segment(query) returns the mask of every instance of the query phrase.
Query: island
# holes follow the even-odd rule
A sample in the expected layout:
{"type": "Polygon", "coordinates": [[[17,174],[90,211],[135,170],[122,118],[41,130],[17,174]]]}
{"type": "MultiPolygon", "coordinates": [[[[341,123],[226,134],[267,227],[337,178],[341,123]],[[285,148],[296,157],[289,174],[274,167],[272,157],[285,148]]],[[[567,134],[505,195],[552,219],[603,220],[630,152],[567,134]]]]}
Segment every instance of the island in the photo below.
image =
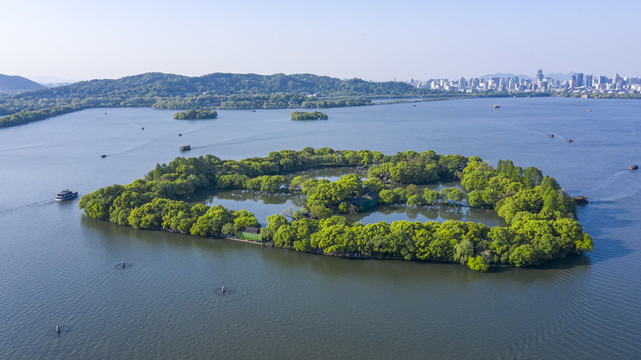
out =
{"type": "Polygon", "coordinates": [[[159,164],[142,178],[127,185],[114,185],[99,189],[82,197],[78,205],[88,217],[134,228],[175,232],[208,238],[226,238],[316,254],[357,258],[393,259],[426,262],[455,262],[481,272],[502,267],[523,267],[541,264],[573,254],[592,251],[593,241],[577,220],[575,202],[552,177],[545,176],[535,167],[522,168],[507,160],[500,160],[495,168],[477,156],[441,155],[431,151],[408,151],[390,156],[371,150],[339,150],[307,147],[299,151],[285,150],[242,160],[223,160],[213,155],[190,158],[179,157],[168,164],[159,164]],[[508,225],[492,227],[479,223],[450,220],[441,222],[383,221],[372,224],[350,223],[343,215],[372,208],[379,204],[400,204],[411,207],[434,206],[467,206],[494,210],[508,225]],[[232,211],[223,207],[185,202],[192,194],[213,192],[220,189],[241,189],[262,193],[297,193],[305,197],[305,206],[289,214],[275,214],[268,217],[264,228],[252,213],[245,210],[232,211]],[[351,167],[353,172],[333,182],[301,175],[291,177],[294,172],[329,167],[351,167]],[[460,185],[436,191],[428,189],[420,190],[418,185],[458,181],[460,185]]]}
{"type": "Polygon", "coordinates": [[[328,115],[319,111],[307,112],[296,111],[291,113],[291,120],[326,120],[328,119],[328,115]]]}
{"type": "Polygon", "coordinates": [[[174,119],[180,120],[207,119],[213,119],[217,118],[217,111],[211,110],[206,108],[202,108],[197,110],[193,109],[182,112],[178,112],[174,114],[174,119]]]}

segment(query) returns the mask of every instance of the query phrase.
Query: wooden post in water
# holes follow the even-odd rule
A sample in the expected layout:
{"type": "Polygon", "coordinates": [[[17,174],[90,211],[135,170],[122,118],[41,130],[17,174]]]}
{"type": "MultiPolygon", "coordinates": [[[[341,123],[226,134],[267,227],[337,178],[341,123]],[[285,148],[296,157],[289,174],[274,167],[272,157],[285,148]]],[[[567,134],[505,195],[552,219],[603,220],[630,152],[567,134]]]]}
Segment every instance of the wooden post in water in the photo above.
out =
{"type": "Polygon", "coordinates": [[[225,288],[226,287],[222,286],[221,291],[224,295],[225,292],[225,288]]]}
{"type": "Polygon", "coordinates": [[[123,260],[121,264],[122,269],[126,268],[125,267],[125,264],[123,260]]]}
{"type": "Polygon", "coordinates": [[[61,332],[60,329],[59,325],[56,325],[56,333],[60,334],[59,333],[61,332]]]}

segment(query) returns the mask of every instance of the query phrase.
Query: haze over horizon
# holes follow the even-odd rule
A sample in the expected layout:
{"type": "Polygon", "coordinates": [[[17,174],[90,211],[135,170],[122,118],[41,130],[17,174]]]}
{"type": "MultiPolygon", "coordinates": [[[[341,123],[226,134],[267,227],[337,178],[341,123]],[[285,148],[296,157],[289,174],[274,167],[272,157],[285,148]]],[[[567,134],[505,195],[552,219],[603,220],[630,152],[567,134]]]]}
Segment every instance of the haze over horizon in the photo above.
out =
{"type": "Polygon", "coordinates": [[[342,78],[358,78],[377,81],[442,78],[474,77],[497,72],[532,75],[541,67],[546,74],[575,72],[635,77],[641,75],[636,61],[641,55],[641,40],[625,34],[635,34],[637,20],[641,12],[641,3],[632,1],[580,1],[554,2],[547,0],[531,3],[502,1],[479,2],[464,0],[455,5],[432,1],[399,1],[392,8],[388,2],[359,0],[347,2],[329,1],[318,5],[283,0],[267,3],[257,1],[223,2],[182,1],[178,4],[170,1],[104,2],[65,0],[53,3],[42,0],[26,0],[3,5],[4,16],[0,29],[6,36],[3,41],[3,56],[0,60],[0,74],[24,76],[31,79],[54,78],[70,81],[120,77],[149,72],[159,72],[196,76],[219,72],[269,74],[309,73],[342,78]]]}

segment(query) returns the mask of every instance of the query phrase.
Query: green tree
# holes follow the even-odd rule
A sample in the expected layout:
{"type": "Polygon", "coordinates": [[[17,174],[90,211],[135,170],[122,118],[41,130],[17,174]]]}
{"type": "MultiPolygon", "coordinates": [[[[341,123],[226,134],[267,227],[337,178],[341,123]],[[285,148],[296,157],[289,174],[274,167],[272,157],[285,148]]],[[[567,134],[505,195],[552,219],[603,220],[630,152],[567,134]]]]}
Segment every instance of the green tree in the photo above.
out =
{"type": "Polygon", "coordinates": [[[291,248],[294,242],[298,239],[296,231],[289,225],[284,225],[279,227],[274,236],[274,244],[279,247],[286,248],[291,248]]]}
{"type": "Polygon", "coordinates": [[[242,231],[246,227],[260,227],[258,222],[253,213],[246,211],[245,209],[233,212],[232,216],[233,220],[233,226],[234,232],[242,231]]]}
{"type": "Polygon", "coordinates": [[[438,201],[440,197],[440,196],[439,192],[429,189],[425,189],[423,193],[423,197],[427,205],[435,205],[438,201]]]}
{"type": "Polygon", "coordinates": [[[475,271],[483,272],[487,272],[489,270],[489,266],[487,262],[481,255],[474,257],[469,257],[467,262],[467,266],[471,269],[475,271]]]}
{"type": "Polygon", "coordinates": [[[228,223],[233,223],[233,219],[232,212],[219,205],[218,206],[210,208],[205,214],[198,218],[198,219],[191,229],[191,235],[196,235],[205,237],[210,236],[214,236],[222,233],[223,226],[228,223]]]}
{"type": "Polygon", "coordinates": [[[459,243],[455,247],[454,245],[454,250],[453,259],[461,263],[462,264],[466,264],[468,259],[474,255],[474,247],[471,241],[467,239],[465,239],[459,243]]]}
{"type": "Polygon", "coordinates": [[[379,196],[380,201],[384,204],[394,204],[396,201],[396,197],[393,191],[385,189],[380,191],[379,196]]]}
{"type": "Polygon", "coordinates": [[[273,239],[273,238],[277,231],[281,226],[289,224],[288,220],[283,216],[278,214],[273,214],[275,215],[268,216],[266,220],[267,220],[267,225],[263,230],[262,228],[261,234],[263,239],[273,239]]]}
{"type": "Polygon", "coordinates": [[[525,244],[517,247],[512,251],[510,252],[509,259],[510,263],[517,267],[521,267],[535,264],[538,260],[538,256],[535,248],[529,244],[525,244]]]}

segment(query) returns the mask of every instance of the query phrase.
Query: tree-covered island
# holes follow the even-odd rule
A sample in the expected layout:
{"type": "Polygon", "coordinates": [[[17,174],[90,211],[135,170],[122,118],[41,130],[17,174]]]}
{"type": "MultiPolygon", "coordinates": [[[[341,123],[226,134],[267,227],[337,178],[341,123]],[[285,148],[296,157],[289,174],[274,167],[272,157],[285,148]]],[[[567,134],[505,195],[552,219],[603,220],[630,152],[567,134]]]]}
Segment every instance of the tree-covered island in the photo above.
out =
{"type": "Polygon", "coordinates": [[[217,118],[217,112],[213,110],[205,108],[197,110],[193,109],[182,112],[178,112],[174,114],[174,119],[180,120],[207,119],[213,119],[217,118]]]}
{"type": "Polygon", "coordinates": [[[162,164],[131,184],[109,186],[83,196],[78,205],[88,217],[140,229],[164,230],[205,237],[241,237],[251,230],[255,232],[260,226],[254,215],[246,210],[232,211],[218,205],[190,204],[183,200],[198,191],[214,191],[218,189],[243,189],[266,193],[301,193],[305,198],[305,206],[286,217],[278,214],[267,217],[267,227],[260,229],[259,242],[266,245],[319,254],[368,258],[458,262],[480,272],[498,266],[525,267],[592,250],[593,242],[576,219],[576,209],[572,198],[566,194],[555,180],[533,167],[522,169],[508,160],[500,161],[495,168],[475,156],[439,155],[432,151],[419,152],[409,151],[391,156],[375,151],[338,151],[328,148],[315,149],[308,147],[300,151],[285,150],[270,153],[267,157],[248,158],[240,161],[220,159],[212,155],[195,158],[177,158],[168,164],[162,164]],[[407,206],[462,206],[466,200],[466,206],[494,209],[507,223],[506,227],[489,227],[483,224],[450,220],[441,223],[433,221],[421,222],[399,221],[370,224],[350,223],[342,214],[355,212],[380,204],[403,204],[407,206]],[[285,175],[298,171],[326,167],[353,167],[356,171],[335,181],[297,176],[288,180],[285,175]],[[420,191],[418,185],[442,182],[459,180],[464,191],[456,187],[443,189],[439,192],[427,189],[420,191]]]}
{"type": "Polygon", "coordinates": [[[319,111],[307,112],[296,111],[291,113],[291,120],[326,120],[328,119],[328,115],[319,111]]]}

